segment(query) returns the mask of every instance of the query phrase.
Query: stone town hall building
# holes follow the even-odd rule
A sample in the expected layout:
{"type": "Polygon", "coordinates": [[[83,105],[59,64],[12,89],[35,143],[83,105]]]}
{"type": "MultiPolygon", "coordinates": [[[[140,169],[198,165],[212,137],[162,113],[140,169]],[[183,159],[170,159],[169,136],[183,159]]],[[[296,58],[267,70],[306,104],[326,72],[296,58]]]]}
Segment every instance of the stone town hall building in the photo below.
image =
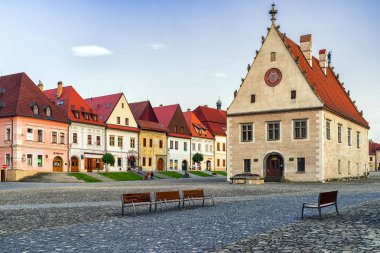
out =
{"type": "Polygon", "coordinates": [[[352,177],[365,176],[368,170],[368,124],[356,107],[354,103],[330,65],[331,55],[326,55],[326,49],[319,50],[319,59],[312,56],[312,38],[311,34],[301,36],[299,46],[287,37],[285,33],[281,33],[275,23],[275,16],[277,12],[273,5],[270,14],[272,14],[272,24],[254,61],[248,68],[248,72],[239,90],[235,92],[235,97],[227,111],[228,139],[228,179],[233,176],[244,172],[261,175],[268,181],[275,181],[283,179],[293,181],[323,181],[352,177]]]}

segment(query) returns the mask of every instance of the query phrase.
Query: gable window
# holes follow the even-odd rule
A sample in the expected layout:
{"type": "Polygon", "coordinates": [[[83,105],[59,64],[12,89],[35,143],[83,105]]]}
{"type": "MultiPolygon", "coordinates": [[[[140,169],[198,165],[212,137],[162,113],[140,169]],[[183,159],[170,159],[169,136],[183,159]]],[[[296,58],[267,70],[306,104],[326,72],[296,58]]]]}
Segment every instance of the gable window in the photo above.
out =
{"type": "Polygon", "coordinates": [[[53,131],[52,134],[52,143],[57,143],[57,132],[53,131]]]}
{"type": "Polygon", "coordinates": [[[214,145],[210,144],[210,152],[213,152],[213,146],[214,145]]]}
{"type": "Polygon", "coordinates": [[[88,145],[92,145],[92,135],[88,135],[88,143],[87,141],[88,145]]]}
{"type": "Polygon", "coordinates": [[[149,147],[153,147],[153,139],[150,139],[149,142],[149,147]]]}
{"type": "Polygon", "coordinates": [[[121,103],[121,107],[124,108],[124,103],[121,103]]]}
{"type": "Polygon", "coordinates": [[[256,99],[256,95],[254,94],[252,94],[251,97],[251,103],[255,103],[256,99]]]}
{"type": "Polygon", "coordinates": [[[115,146],[115,136],[110,136],[109,143],[110,146],[115,146]]]}
{"type": "Polygon", "coordinates": [[[123,137],[122,136],[118,136],[118,147],[123,147],[123,137]]]}
{"type": "Polygon", "coordinates": [[[125,125],[128,126],[129,124],[129,119],[127,118],[125,118],[125,125]]]}
{"type": "Polygon", "coordinates": [[[305,172],[305,158],[297,158],[297,172],[305,172]]]}
{"type": "Polygon", "coordinates": [[[252,142],[253,140],[253,125],[251,124],[242,124],[241,127],[241,141],[244,142],[252,142]]]}
{"type": "Polygon", "coordinates": [[[27,131],[27,141],[33,141],[34,137],[33,139],[33,129],[32,128],[28,128],[27,131]]]}
{"type": "Polygon", "coordinates": [[[5,142],[6,141],[10,141],[11,139],[11,129],[10,128],[6,128],[5,142]]]}
{"type": "Polygon", "coordinates": [[[73,143],[77,143],[77,133],[73,133],[73,143]]]}
{"type": "Polygon", "coordinates": [[[268,130],[268,134],[267,138],[269,141],[273,141],[281,139],[280,138],[280,122],[271,122],[267,123],[268,130]]]}
{"type": "Polygon", "coordinates": [[[135,148],[135,138],[130,138],[130,148],[135,148]]]}
{"type": "Polygon", "coordinates": [[[51,117],[51,109],[48,105],[45,110],[46,115],[48,116],[46,117],[51,117]]]}
{"type": "Polygon", "coordinates": [[[34,114],[37,115],[39,114],[39,110],[38,105],[34,104],[32,108],[34,114]]]}
{"type": "Polygon", "coordinates": [[[249,159],[244,159],[244,172],[248,172],[247,173],[251,172],[251,160],[249,159]]]}
{"type": "Polygon", "coordinates": [[[360,132],[356,132],[356,136],[357,148],[360,148],[360,132]]]}
{"type": "Polygon", "coordinates": [[[60,144],[64,144],[65,142],[65,134],[64,133],[60,133],[60,144]]]}
{"type": "Polygon", "coordinates": [[[291,99],[296,99],[296,90],[292,90],[291,93],[291,99]]]}
{"type": "Polygon", "coordinates": [[[340,124],[338,124],[338,142],[341,143],[342,141],[342,125],[340,124]]]}
{"type": "Polygon", "coordinates": [[[159,140],[159,148],[162,149],[163,147],[163,141],[161,140],[159,140]]]}
{"type": "Polygon", "coordinates": [[[117,124],[120,124],[121,120],[120,117],[117,117],[117,124]]]}
{"type": "Polygon", "coordinates": [[[177,133],[177,126],[175,126],[174,129],[174,133],[177,133]]]}
{"type": "Polygon", "coordinates": [[[99,146],[101,145],[101,137],[100,136],[96,136],[96,145],[99,146]]]}
{"type": "Polygon", "coordinates": [[[295,120],[294,123],[294,138],[297,139],[306,139],[307,137],[307,120],[295,120]]]}
{"type": "Polygon", "coordinates": [[[276,52],[271,52],[271,62],[276,61],[276,52]]]}
{"type": "Polygon", "coordinates": [[[208,149],[208,144],[206,144],[205,147],[205,152],[208,152],[209,148],[208,149]]]}
{"type": "Polygon", "coordinates": [[[351,146],[351,128],[348,128],[347,135],[347,140],[348,146],[351,146]]]}
{"type": "Polygon", "coordinates": [[[330,120],[326,120],[326,137],[329,141],[331,138],[331,122],[330,120]]]}

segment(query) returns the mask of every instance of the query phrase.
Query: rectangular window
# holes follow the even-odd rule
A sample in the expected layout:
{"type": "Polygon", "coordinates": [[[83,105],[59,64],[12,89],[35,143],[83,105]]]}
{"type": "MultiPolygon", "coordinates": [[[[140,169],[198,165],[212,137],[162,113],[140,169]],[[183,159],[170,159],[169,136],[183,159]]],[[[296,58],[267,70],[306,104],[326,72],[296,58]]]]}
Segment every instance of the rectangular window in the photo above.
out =
{"type": "Polygon", "coordinates": [[[196,146],[195,143],[192,143],[192,150],[195,151],[196,150],[196,146]]]}
{"type": "Polygon", "coordinates": [[[338,124],[338,142],[341,143],[342,141],[342,134],[341,136],[342,132],[342,125],[340,124],[338,124]]]}
{"type": "Polygon", "coordinates": [[[280,138],[280,122],[271,122],[269,123],[268,124],[268,140],[271,141],[279,140],[280,138]]]}
{"type": "Polygon", "coordinates": [[[184,142],[184,151],[187,151],[187,142],[184,142]]]}
{"type": "Polygon", "coordinates": [[[43,165],[43,156],[42,155],[38,155],[37,162],[38,163],[38,167],[42,167],[43,165]]]}
{"type": "Polygon", "coordinates": [[[178,167],[178,160],[174,160],[174,167],[177,171],[178,167]]]}
{"type": "Polygon", "coordinates": [[[121,120],[120,117],[117,117],[117,124],[120,124],[121,120]]]}
{"type": "Polygon", "coordinates": [[[88,135],[88,145],[92,145],[92,135],[88,135]]]}
{"type": "Polygon", "coordinates": [[[296,99],[296,90],[292,90],[291,93],[291,99],[296,99]]]}
{"type": "Polygon", "coordinates": [[[57,143],[57,132],[53,131],[52,134],[52,143],[57,143]]]}
{"type": "Polygon", "coordinates": [[[226,145],[227,144],[223,143],[223,151],[226,151],[226,145]]]}
{"type": "Polygon", "coordinates": [[[297,139],[306,139],[307,137],[307,120],[295,120],[294,123],[294,138],[297,139]]]}
{"type": "Polygon", "coordinates": [[[73,143],[78,143],[77,140],[77,133],[73,133],[73,143]]]}
{"type": "Polygon", "coordinates": [[[338,174],[341,174],[341,160],[338,160],[338,174]]]}
{"type": "Polygon", "coordinates": [[[244,172],[249,173],[251,172],[251,160],[249,159],[244,159],[244,172]]]}
{"type": "Polygon", "coordinates": [[[110,146],[115,146],[115,136],[110,136],[109,143],[110,146]]]}
{"type": "Polygon", "coordinates": [[[129,119],[127,118],[125,118],[125,125],[128,126],[129,126],[129,119]]]}
{"type": "Polygon", "coordinates": [[[33,141],[34,137],[33,139],[33,129],[32,128],[28,128],[27,131],[27,141],[33,141]]]}
{"type": "Polygon", "coordinates": [[[175,141],[175,150],[178,150],[178,141],[175,141]]]}
{"type": "Polygon", "coordinates": [[[163,140],[159,140],[159,148],[162,149],[163,147],[163,140]]]}
{"type": "Polygon", "coordinates": [[[349,160],[348,162],[348,175],[351,175],[351,166],[349,165],[351,165],[349,160]]]}
{"type": "Polygon", "coordinates": [[[357,148],[360,148],[360,132],[356,132],[356,135],[357,139],[356,137],[357,141],[356,140],[357,143],[357,148]]]}
{"type": "Polygon", "coordinates": [[[10,154],[6,154],[6,166],[10,166],[11,164],[11,155],[10,154]]]}
{"type": "Polygon", "coordinates": [[[123,137],[122,136],[118,136],[118,147],[123,147],[123,137]]]}
{"type": "Polygon", "coordinates": [[[100,136],[96,136],[96,145],[99,146],[101,145],[101,137],[100,136]]]}
{"type": "Polygon", "coordinates": [[[87,120],[89,120],[89,114],[88,113],[84,113],[84,118],[87,120]]]}
{"type": "Polygon", "coordinates": [[[254,94],[252,94],[251,97],[251,103],[255,103],[256,99],[256,95],[254,94]]]}
{"type": "Polygon", "coordinates": [[[153,139],[150,139],[149,142],[149,147],[153,147],[153,139]]]}
{"type": "Polygon", "coordinates": [[[217,159],[217,165],[219,168],[220,164],[220,159],[217,159]]]}
{"type": "Polygon", "coordinates": [[[217,151],[220,151],[220,144],[221,143],[217,142],[217,151]]]}
{"type": "Polygon", "coordinates": [[[27,166],[33,166],[32,159],[33,161],[33,155],[31,154],[27,154],[27,166]]]}
{"type": "Polygon", "coordinates": [[[330,120],[326,120],[326,137],[329,141],[331,138],[331,130],[330,132],[331,126],[331,122],[330,120]]]}
{"type": "Polygon", "coordinates": [[[143,157],[143,166],[146,166],[146,159],[147,158],[143,157]]]}
{"type": "Polygon", "coordinates": [[[135,138],[130,138],[130,148],[135,148],[135,138]]]}
{"type": "Polygon", "coordinates": [[[43,142],[43,130],[38,130],[37,135],[37,141],[39,142],[43,142]]]}
{"type": "Polygon", "coordinates": [[[208,152],[208,144],[206,144],[205,147],[205,152],[208,152]]]}
{"type": "Polygon", "coordinates": [[[213,152],[213,146],[214,145],[210,144],[210,152],[213,152]]]}
{"type": "Polygon", "coordinates": [[[252,142],[253,140],[253,128],[252,124],[242,124],[241,127],[241,141],[244,142],[252,142]]]}
{"type": "Polygon", "coordinates": [[[170,159],[170,169],[173,169],[173,161],[174,160],[170,159]]]}
{"type": "Polygon", "coordinates": [[[276,52],[271,52],[271,61],[276,61],[276,52]]]}
{"type": "Polygon", "coordinates": [[[201,143],[198,143],[198,151],[201,151],[201,143]]]}
{"type": "Polygon", "coordinates": [[[359,163],[356,163],[357,176],[358,174],[359,176],[359,163]]]}
{"type": "Polygon", "coordinates": [[[143,147],[146,147],[147,142],[146,144],[146,138],[143,138],[143,147]]]}
{"type": "Polygon", "coordinates": [[[347,135],[347,140],[348,146],[351,146],[351,128],[348,128],[347,135]]]}
{"type": "Polygon", "coordinates": [[[226,165],[226,161],[227,160],[223,159],[223,167],[227,166],[226,165]]]}
{"type": "Polygon", "coordinates": [[[170,141],[170,149],[173,149],[173,141],[170,141]]]}
{"type": "Polygon", "coordinates": [[[65,142],[65,134],[64,133],[60,133],[60,144],[64,144],[65,142]]]}
{"type": "Polygon", "coordinates": [[[6,128],[6,135],[5,139],[6,141],[10,141],[11,139],[11,129],[10,128],[6,128]]]}
{"type": "Polygon", "coordinates": [[[175,126],[174,129],[174,133],[177,133],[177,126],[175,126]]]}
{"type": "Polygon", "coordinates": [[[297,158],[297,171],[300,172],[305,172],[305,158],[297,158]]]}
{"type": "Polygon", "coordinates": [[[122,158],[119,157],[117,160],[117,166],[120,167],[122,166],[122,158]]]}
{"type": "Polygon", "coordinates": [[[149,166],[152,166],[152,158],[149,158],[149,166]]]}

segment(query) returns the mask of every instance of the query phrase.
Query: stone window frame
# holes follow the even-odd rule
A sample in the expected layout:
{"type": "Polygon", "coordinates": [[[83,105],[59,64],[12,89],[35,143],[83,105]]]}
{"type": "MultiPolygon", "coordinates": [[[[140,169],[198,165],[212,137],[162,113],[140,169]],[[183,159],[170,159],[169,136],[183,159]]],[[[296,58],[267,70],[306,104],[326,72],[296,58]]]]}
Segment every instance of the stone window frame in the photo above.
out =
{"type": "Polygon", "coordinates": [[[6,126],[5,131],[5,141],[11,141],[12,139],[11,126],[6,126]]]}
{"type": "Polygon", "coordinates": [[[330,119],[326,119],[326,138],[327,140],[331,140],[331,121],[330,119]]]}
{"type": "Polygon", "coordinates": [[[96,138],[96,144],[97,146],[101,146],[101,136],[97,135],[96,138]]]}
{"type": "Polygon", "coordinates": [[[341,161],[342,160],[338,159],[338,174],[341,174],[342,173],[341,168],[341,161]]]}
{"type": "Polygon", "coordinates": [[[74,132],[73,133],[73,137],[72,135],[73,141],[72,139],[73,143],[77,144],[78,142],[78,133],[74,132]]]}
{"type": "Polygon", "coordinates": [[[131,137],[130,140],[130,148],[135,148],[135,144],[136,138],[131,137]]]}
{"type": "Polygon", "coordinates": [[[243,167],[244,173],[250,173],[252,168],[251,167],[251,159],[244,159],[243,162],[243,167]],[[249,168],[249,170],[246,169],[249,168]]]}
{"type": "Polygon", "coordinates": [[[254,142],[254,123],[252,122],[248,122],[246,123],[240,123],[239,136],[239,142],[242,143],[250,143],[254,142]],[[250,132],[251,132],[250,140],[247,136],[247,134],[250,132]],[[249,127],[250,125],[251,129],[244,129],[244,127],[249,127]],[[247,133],[245,136],[244,133],[245,132],[247,133]],[[246,138],[243,137],[246,136],[246,138]]]}
{"type": "Polygon", "coordinates": [[[124,140],[123,136],[118,136],[118,147],[123,147],[123,138],[124,140]]]}
{"type": "Polygon", "coordinates": [[[358,130],[356,133],[356,136],[357,148],[360,148],[360,133],[358,130]]]}
{"type": "Polygon", "coordinates": [[[292,120],[293,128],[293,139],[296,140],[308,140],[309,138],[309,120],[306,118],[302,119],[296,119],[292,120]],[[297,137],[297,130],[296,132],[297,127],[296,124],[298,123],[302,123],[305,122],[305,126],[306,130],[305,136],[302,135],[302,126],[299,127],[301,136],[299,137],[297,137]]]}
{"type": "Polygon", "coordinates": [[[44,133],[43,129],[37,129],[37,142],[39,143],[43,143],[44,141],[44,133]]]}
{"type": "Polygon", "coordinates": [[[352,129],[351,128],[347,128],[347,142],[348,146],[351,146],[352,142],[351,139],[352,135],[351,137],[352,133],[351,135],[352,129]]]}
{"type": "Polygon", "coordinates": [[[306,164],[305,157],[300,157],[298,158],[297,159],[297,172],[300,173],[305,173],[306,164]]]}
{"type": "Polygon", "coordinates": [[[270,57],[270,61],[272,62],[276,61],[276,52],[271,52],[270,57]]]}
{"type": "Polygon", "coordinates": [[[281,121],[268,121],[270,122],[266,122],[266,132],[267,136],[266,136],[267,141],[273,142],[274,141],[280,142],[281,140],[281,135],[282,137],[281,130],[281,121]],[[274,126],[278,124],[278,129],[275,128],[271,129],[270,129],[272,124],[274,126]],[[273,131],[273,138],[270,138],[270,131],[273,131]],[[276,130],[278,130],[278,138],[276,138],[276,130]]]}
{"type": "Polygon", "coordinates": [[[338,143],[342,143],[342,131],[343,125],[339,123],[338,122],[337,129],[337,137],[338,143]]]}
{"type": "Polygon", "coordinates": [[[110,135],[109,138],[109,146],[115,146],[115,135],[110,135]]]}

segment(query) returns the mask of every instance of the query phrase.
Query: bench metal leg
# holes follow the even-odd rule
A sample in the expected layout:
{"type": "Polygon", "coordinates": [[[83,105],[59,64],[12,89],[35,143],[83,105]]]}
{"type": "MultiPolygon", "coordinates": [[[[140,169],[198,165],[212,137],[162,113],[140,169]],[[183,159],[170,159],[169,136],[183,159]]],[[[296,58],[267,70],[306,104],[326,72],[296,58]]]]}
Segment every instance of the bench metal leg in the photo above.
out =
{"type": "Polygon", "coordinates": [[[202,206],[204,207],[205,205],[205,198],[203,198],[202,206]]]}
{"type": "Polygon", "coordinates": [[[335,203],[335,205],[336,211],[338,216],[340,216],[339,212],[338,211],[337,203],[335,203]]]}
{"type": "Polygon", "coordinates": [[[181,209],[181,201],[179,199],[178,204],[178,208],[181,209]]]}
{"type": "Polygon", "coordinates": [[[151,212],[152,208],[152,204],[149,204],[149,212],[151,212]]]}
{"type": "Polygon", "coordinates": [[[319,206],[318,211],[319,209],[319,215],[321,221],[322,219],[321,212],[321,208],[319,206]]]}
{"type": "Polygon", "coordinates": [[[134,210],[134,216],[136,216],[136,209],[134,203],[132,201],[132,205],[134,210]]]}
{"type": "Polygon", "coordinates": [[[123,217],[124,213],[124,205],[122,205],[121,214],[123,217]]]}
{"type": "Polygon", "coordinates": [[[304,216],[304,205],[306,204],[303,204],[302,209],[301,220],[303,220],[304,216]]]}

